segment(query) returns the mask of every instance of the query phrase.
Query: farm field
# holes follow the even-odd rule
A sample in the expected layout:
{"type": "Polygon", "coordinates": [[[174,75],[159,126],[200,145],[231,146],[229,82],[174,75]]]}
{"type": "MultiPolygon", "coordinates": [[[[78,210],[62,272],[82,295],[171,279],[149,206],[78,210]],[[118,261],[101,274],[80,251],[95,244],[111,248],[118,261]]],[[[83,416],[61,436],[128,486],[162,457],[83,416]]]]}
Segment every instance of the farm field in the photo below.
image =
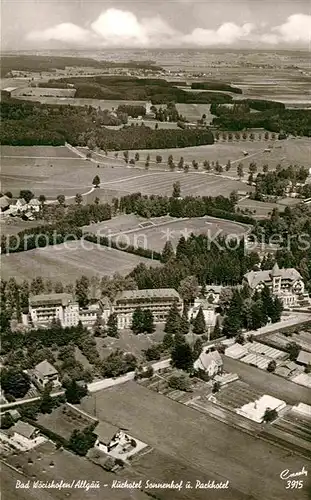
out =
{"type": "Polygon", "coordinates": [[[125,104],[132,105],[142,105],[146,104],[146,101],[126,100],[104,100],[88,98],[78,98],[58,97],[30,96],[24,96],[26,97],[20,95],[16,97],[23,100],[36,101],[45,104],[56,105],[60,105],[87,106],[91,106],[95,108],[107,109],[109,110],[116,109],[120,105],[125,104]]]}
{"type": "Polygon", "coordinates": [[[229,409],[233,410],[239,408],[248,403],[257,399],[263,395],[263,393],[244,382],[238,380],[231,383],[225,387],[222,387],[215,397],[219,403],[229,409]]]}
{"type": "MultiPolygon", "coordinates": [[[[171,194],[173,182],[180,180],[182,189],[182,195],[192,194],[197,195],[215,195],[219,194],[228,195],[234,190],[245,190],[245,184],[237,180],[203,172],[190,172],[186,174],[182,172],[170,172],[160,168],[147,172],[143,169],[124,166],[124,161],[109,156],[99,155],[95,159],[100,165],[100,169],[95,162],[87,161],[80,157],[69,156],[68,159],[59,159],[54,153],[55,148],[45,148],[44,156],[36,157],[37,149],[24,148],[25,159],[20,155],[15,154],[16,148],[5,147],[6,154],[2,159],[2,167],[0,177],[3,191],[10,190],[14,195],[18,195],[20,189],[31,189],[36,196],[43,194],[49,199],[54,199],[60,194],[73,197],[77,192],[82,193],[89,192],[92,188],[92,181],[95,175],[99,175],[101,179],[101,189],[124,193],[139,192],[146,194],[171,194]],[[52,155],[47,159],[47,154],[52,155]]],[[[99,196],[99,189],[95,194],[99,196]]],[[[206,148],[211,146],[202,146],[206,148]]],[[[75,154],[70,151],[71,155],[75,154]]]]}
{"type": "Polygon", "coordinates": [[[81,241],[73,241],[57,245],[34,249],[9,255],[4,255],[0,256],[2,278],[6,280],[13,276],[19,281],[25,279],[30,280],[36,276],[40,276],[51,279],[53,282],[60,281],[64,284],[73,283],[80,275],[85,275],[89,277],[96,276],[100,277],[118,272],[125,275],[131,271],[134,267],[140,263],[144,263],[148,266],[158,266],[159,262],[98,245],[83,240],[81,241]]]}
{"type": "Polygon", "coordinates": [[[191,233],[198,234],[205,234],[213,238],[217,233],[221,236],[228,235],[235,235],[238,237],[244,234],[249,228],[248,226],[241,224],[213,218],[208,216],[181,220],[168,217],[136,220],[135,216],[120,216],[109,221],[91,225],[84,227],[85,231],[95,233],[102,236],[106,235],[111,237],[111,239],[121,245],[123,243],[137,247],[148,248],[157,251],[161,251],[168,240],[175,246],[176,246],[181,236],[189,237],[191,233]]]}
{"type": "MultiPolygon", "coordinates": [[[[270,170],[274,169],[278,163],[285,167],[290,165],[311,166],[311,138],[291,138],[283,141],[261,140],[254,140],[224,141],[220,137],[220,140],[211,145],[161,150],[139,150],[140,160],[145,161],[147,155],[149,154],[153,162],[157,154],[162,155],[163,159],[163,165],[167,166],[167,159],[170,154],[172,155],[176,164],[182,155],[185,161],[191,163],[194,159],[201,163],[205,160],[212,162],[219,161],[220,164],[225,165],[230,159],[232,166],[228,175],[237,176],[236,167],[240,162],[244,167],[246,176],[249,164],[252,161],[256,162],[258,171],[262,171],[262,166],[267,163],[270,170]],[[247,151],[249,156],[244,156],[243,151],[247,151]],[[270,148],[270,152],[264,151],[270,148]]],[[[131,151],[133,157],[136,151],[131,151]]]]}
{"type": "MultiPolygon", "coordinates": [[[[197,411],[138,385],[133,381],[107,390],[98,392],[94,395],[86,398],[81,403],[82,409],[90,413],[94,412],[95,397],[98,417],[108,420],[118,426],[127,428],[133,437],[137,437],[155,448],[156,452],[163,454],[183,464],[185,472],[181,479],[188,479],[188,470],[194,468],[196,473],[196,478],[206,482],[206,478],[217,481],[230,481],[229,490],[223,491],[219,499],[224,500],[228,498],[240,500],[245,499],[266,499],[307,498],[307,491],[292,491],[288,496],[279,477],[280,472],[286,468],[300,470],[307,460],[294,456],[288,456],[287,452],[246,434],[197,411]]],[[[165,472],[165,464],[158,463],[152,472],[160,476],[165,472]]],[[[193,489],[191,498],[202,498],[202,496],[196,497],[193,489]]]]}
{"type": "Polygon", "coordinates": [[[285,432],[303,439],[311,444],[311,418],[300,414],[294,411],[288,411],[284,416],[273,423],[273,427],[280,429],[285,432]]]}
{"type": "Polygon", "coordinates": [[[253,388],[260,390],[264,394],[268,392],[271,396],[284,400],[289,404],[296,404],[300,402],[311,405],[311,393],[309,389],[294,383],[276,375],[249,365],[240,361],[225,356],[223,357],[224,365],[224,370],[231,373],[236,373],[242,381],[248,383],[250,380],[253,388]]]}

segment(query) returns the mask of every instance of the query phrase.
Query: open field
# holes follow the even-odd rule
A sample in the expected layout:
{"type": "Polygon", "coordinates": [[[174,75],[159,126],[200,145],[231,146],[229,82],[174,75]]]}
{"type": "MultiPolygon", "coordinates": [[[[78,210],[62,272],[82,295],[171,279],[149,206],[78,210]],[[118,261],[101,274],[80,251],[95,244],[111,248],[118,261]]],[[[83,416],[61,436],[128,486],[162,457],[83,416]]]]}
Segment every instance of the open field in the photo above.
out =
{"type": "MultiPolygon", "coordinates": [[[[189,122],[195,122],[199,119],[201,119],[203,114],[205,114],[207,123],[210,123],[215,116],[211,114],[210,110],[211,104],[194,104],[176,103],[176,107],[179,113],[186,118],[189,122]]],[[[198,92],[202,92],[201,90],[198,92]]],[[[190,91],[193,92],[193,90],[190,91]]]]}
{"type": "MultiPolygon", "coordinates": [[[[304,462],[306,468],[306,461],[296,456],[289,456],[287,452],[226,425],[212,418],[146,389],[133,382],[130,382],[107,390],[96,393],[90,397],[85,398],[81,404],[82,408],[90,413],[94,412],[95,397],[98,417],[125,428],[133,435],[154,447],[157,451],[184,464],[184,474],[181,479],[188,479],[188,469],[196,468],[196,479],[206,481],[206,477],[218,481],[230,480],[229,492],[223,491],[219,499],[223,500],[230,498],[239,500],[246,499],[269,499],[306,498],[307,491],[291,491],[289,495],[279,477],[280,472],[287,468],[300,471],[304,462]]],[[[160,475],[165,473],[165,464],[158,463],[152,473],[160,475]]],[[[195,490],[192,490],[192,498],[202,498],[195,496],[195,490]]]]}
{"type": "Polygon", "coordinates": [[[27,97],[21,96],[16,97],[23,100],[36,101],[44,104],[55,105],[66,104],[64,105],[83,106],[91,106],[95,108],[107,109],[109,110],[116,109],[120,105],[128,104],[129,105],[145,105],[147,101],[125,100],[104,100],[88,98],[75,98],[61,97],[25,96],[27,97]]]}
{"type": "Polygon", "coordinates": [[[242,224],[210,217],[202,217],[186,219],[176,219],[165,216],[163,218],[139,219],[134,216],[126,216],[124,215],[110,220],[84,227],[84,231],[94,233],[102,236],[106,235],[109,236],[120,245],[123,243],[137,247],[148,248],[157,251],[161,251],[168,240],[175,246],[176,246],[181,236],[189,237],[191,233],[198,234],[206,234],[212,238],[217,234],[222,236],[227,235],[233,235],[240,236],[244,234],[248,231],[249,227],[242,224]]]}
{"type": "MultiPolygon", "coordinates": [[[[22,475],[6,466],[2,467],[2,473],[3,477],[1,484],[2,496],[4,500],[46,500],[63,500],[68,497],[71,500],[80,500],[84,498],[95,500],[129,500],[129,490],[125,489],[115,489],[111,490],[112,481],[118,477],[113,474],[107,472],[85,458],[80,457],[62,449],[56,449],[53,443],[49,442],[26,453],[21,453],[16,456],[11,456],[6,459],[9,464],[19,469],[22,473],[22,475]],[[85,480],[90,483],[100,481],[100,488],[87,490],[76,488],[65,488],[61,489],[53,488],[39,488],[20,489],[16,490],[15,486],[17,480],[25,482],[29,479],[31,485],[33,481],[41,481],[45,483],[49,483],[53,480],[57,482],[71,483],[72,481],[85,480]]],[[[130,492],[132,500],[148,500],[147,495],[137,490],[133,490],[130,492]]]]}
{"type": "Polygon", "coordinates": [[[60,281],[64,284],[71,283],[83,274],[89,277],[96,276],[112,275],[115,271],[125,275],[130,272],[134,267],[140,263],[144,263],[148,266],[159,265],[159,262],[98,245],[83,240],[81,241],[73,241],[58,245],[44,247],[9,255],[4,255],[0,256],[2,279],[8,279],[13,276],[19,281],[25,279],[30,280],[36,276],[40,276],[51,279],[53,281],[60,281]]]}
{"type": "MultiPolygon", "coordinates": [[[[70,150],[65,146],[11,146],[1,145],[1,158],[11,158],[22,157],[27,159],[36,158],[44,159],[45,158],[49,159],[50,158],[77,158],[77,155],[70,150]]],[[[27,164],[27,160],[25,163],[27,164]]]]}
{"type": "MultiPolygon", "coordinates": [[[[45,148],[44,156],[36,157],[32,148],[23,148],[26,158],[15,154],[15,146],[11,153],[7,146],[2,161],[1,178],[3,191],[10,190],[16,196],[20,189],[31,189],[36,195],[43,194],[48,198],[55,198],[60,194],[73,197],[77,192],[84,193],[92,189],[92,181],[95,175],[99,175],[101,179],[101,188],[110,191],[127,193],[140,191],[144,194],[171,194],[173,182],[180,180],[183,195],[191,194],[196,195],[215,195],[220,194],[229,195],[232,190],[245,190],[245,184],[237,180],[203,172],[190,172],[186,174],[182,172],[170,172],[160,168],[147,172],[143,169],[126,167],[121,159],[115,159],[110,152],[109,157],[99,156],[95,160],[102,163],[98,169],[96,163],[87,161],[79,157],[72,157],[73,153],[66,160],[53,156],[55,148],[51,148],[50,152],[45,148]],[[51,155],[47,160],[47,154],[51,155]]],[[[99,189],[95,194],[99,196],[99,189]]],[[[210,146],[202,146],[206,148],[210,146]]]]}

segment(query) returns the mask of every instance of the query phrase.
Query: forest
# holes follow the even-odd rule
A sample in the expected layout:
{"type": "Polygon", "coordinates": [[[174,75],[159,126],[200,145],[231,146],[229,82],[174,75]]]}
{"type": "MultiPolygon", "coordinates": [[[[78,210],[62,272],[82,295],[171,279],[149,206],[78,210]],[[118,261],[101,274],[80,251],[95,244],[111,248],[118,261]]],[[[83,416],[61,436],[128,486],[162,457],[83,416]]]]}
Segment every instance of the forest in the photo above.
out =
{"type": "Polygon", "coordinates": [[[206,129],[189,129],[185,130],[175,129],[166,130],[160,129],[152,129],[144,125],[138,126],[126,126],[118,130],[107,129],[104,125],[114,125],[127,122],[127,115],[120,111],[117,118],[106,111],[88,106],[83,107],[66,105],[52,105],[6,100],[0,103],[0,113],[2,124],[0,135],[0,143],[12,145],[64,145],[66,141],[75,146],[86,146],[92,144],[106,150],[154,149],[159,148],[170,148],[194,146],[214,143],[214,138],[212,132],[206,129]]]}
{"type": "Polygon", "coordinates": [[[211,108],[211,112],[217,116],[213,119],[213,125],[219,128],[226,130],[237,131],[250,128],[263,128],[272,132],[282,132],[282,134],[291,134],[298,136],[311,136],[311,110],[305,109],[286,109],[284,104],[270,101],[254,100],[247,100],[243,101],[235,101],[233,107],[212,104],[211,108]],[[257,110],[256,113],[251,112],[251,108],[257,110]]]}
{"type": "Polygon", "coordinates": [[[94,77],[77,77],[63,78],[53,81],[53,85],[56,87],[66,84],[74,85],[76,89],[75,98],[81,98],[127,100],[150,101],[154,104],[166,104],[170,102],[183,103],[199,103],[203,104],[216,103],[229,103],[233,100],[230,95],[220,92],[189,92],[175,86],[170,82],[163,79],[153,79],[118,76],[98,76],[94,77]]]}

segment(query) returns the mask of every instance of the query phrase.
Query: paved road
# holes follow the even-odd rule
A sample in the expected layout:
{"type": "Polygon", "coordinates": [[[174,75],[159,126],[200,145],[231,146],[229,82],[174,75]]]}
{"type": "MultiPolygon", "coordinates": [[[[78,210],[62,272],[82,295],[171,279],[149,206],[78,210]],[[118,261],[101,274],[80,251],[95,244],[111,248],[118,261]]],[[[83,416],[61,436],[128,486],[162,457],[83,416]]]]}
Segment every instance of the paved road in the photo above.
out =
{"type": "Polygon", "coordinates": [[[254,331],[248,331],[243,335],[247,337],[251,335],[256,336],[261,335],[293,326],[298,325],[307,321],[311,321],[311,313],[299,313],[295,312],[287,319],[284,318],[279,322],[266,325],[265,326],[254,331]]]}
{"type": "Polygon", "coordinates": [[[223,356],[224,366],[224,370],[229,372],[238,374],[241,380],[263,391],[263,394],[267,394],[281,399],[290,404],[294,404],[301,402],[311,405],[311,392],[309,388],[301,386],[278,376],[248,365],[246,363],[223,356]]]}

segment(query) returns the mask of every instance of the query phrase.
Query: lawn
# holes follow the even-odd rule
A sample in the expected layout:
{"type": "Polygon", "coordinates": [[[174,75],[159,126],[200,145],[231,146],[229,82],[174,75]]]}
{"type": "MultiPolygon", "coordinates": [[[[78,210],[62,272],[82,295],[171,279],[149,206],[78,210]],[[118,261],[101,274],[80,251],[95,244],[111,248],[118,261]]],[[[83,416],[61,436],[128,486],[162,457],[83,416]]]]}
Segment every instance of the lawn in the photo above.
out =
{"type": "MultiPolygon", "coordinates": [[[[307,498],[303,493],[293,490],[287,495],[283,481],[278,476],[283,469],[300,470],[303,465],[307,466],[306,460],[293,455],[289,456],[284,450],[273,446],[196,411],[188,407],[147,389],[134,382],[130,382],[92,395],[84,399],[81,405],[84,410],[90,413],[94,412],[95,397],[98,417],[104,419],[128,430],[133,437],[137,437],[155,448],[156,452],[170,457],[173,462],[177,460],[183,467],[180,478],[185,480],[195,478],[201,480],[230,481],[229,491],[219,497],[223,500],[228,498],[240,500],[248,498],[272,500],[290,498],[307,498]],[[195,468],[195,474],[190,472],[195,468]]],[[[165,470],[167,462],[158,461],[157,465],[150,465],[153,474],[160,477],[167,474],[165,470]]],[[[193,498],[205,498],[194,494],[192,490],[193,498]]]]}
{"type": "Polygon", "coordinates": [[[50,246],[17,253],[9,255],[3,255],[0,257],[2,278],[7,279],[14,276],[19,282],[24,279],[30,280],[37,276],[50,279],[54,282],[59,280],[64,284],[72,283],[83,274],[89,277],[96,276],[101,277],[105,275],[111,275],[116,272],[126,275],[136,266],[140,263],[144,263],[148,266],[159,265],[159,262],[91,243],[86,241],[73,241],[58,245],[50,246]]]}
{"type": "Polygon", "coordinates": [[[221,236],[228,235],[235,235],[238,237],[245,233],[249,228],[248,226],[241,224],[209,217],[192,218],[181,220],[168,217],[145,219],[145,221],[132,215],[128,216],[123,215],[114,219],[85,227],[84,230],[88,232],[93,232],[101,236],[106,235],[111,236],[111,239],[120,245],[124,244],[147,248],[161,252],[167,240],[176,246],[181,236],[189,237],[191,233],[198,234],[205,234],[212,239],[217,234],[221,236]]]}
{"type": "MultiPolygon", "coordinates": [[[[110,473],[99,467],[85,458],[80,457],[62,449],[56,449],[53,443],[49,442],[28,452],[8,457],[7,462],[21,471],[23,475],[19,474],[14,470],[8,468],[7,466],[3,467],[3,479],[1,483],[1,488],[4,500],[14,500],[17,498],[21,500],[62,500],[66,498],[70,498],[70,500],[80,500],[84,498],[95,500],[129,500],[129,493],[129,489],[111,489],[112,480],[119,478],[115,475],[110,473]],[[71,483],[72,481],[85,480],[90,483],[100,481],[100,488],[87,490],[76,488],[65,488],[61,489],[53,488],[33,488],[16,490],[16,481],[19,480],[25,482],[29,479],[31,484],[35,481],[41,481],[45,483],[56,482],[71,483]]],[[[130,493],[131,500],[148,500],[147,495],[137,490],[132,490],[130,493]]]]}
{"type": "Polygon", "coordinates": [[[94,423],[94,420],[83,416],[75,410],[74,410],[65,404],[54,409],[51,413],[41,414],[38,416],[37,420],[39,424],[53,432],[68,440],[75,429],[82,430],[94,423]]]}

